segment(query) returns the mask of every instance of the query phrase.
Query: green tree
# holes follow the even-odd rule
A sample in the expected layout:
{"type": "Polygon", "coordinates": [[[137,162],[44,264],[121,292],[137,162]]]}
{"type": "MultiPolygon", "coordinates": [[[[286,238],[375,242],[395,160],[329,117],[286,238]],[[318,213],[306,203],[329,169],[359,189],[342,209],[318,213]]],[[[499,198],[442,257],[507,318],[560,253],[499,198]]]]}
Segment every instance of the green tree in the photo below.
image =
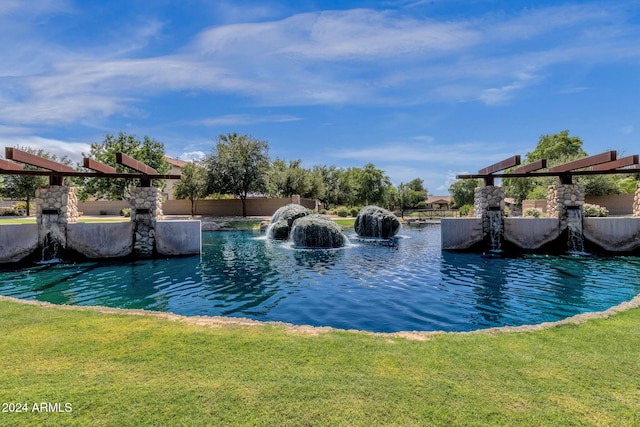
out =
{"type": "Polygon", "coordinates": [[[551,161],[566,158],[579,158],[587,156],[587,153],[582,149],[583,141],[577,136],[569,137],[569,130],[564,130],[559,133],[553,134],[541,135],[537,145],[533,151],[526,154],[525,164],[533,162],[537,160],[544,159],[551,161]]]}
{"type": "Polygon", "coordinates": [[[373,164],[369,163],[364,166],[364,168],[357,172],[354,176],[358,181],[358,185],[356,191],[356,202],[359,204],[363,204],[367,205],[372,204],[377,204],[384,205],[388,200],[388,190],[393,186],[388,176],[385,175],[383,170],[377,169],[373,164]]]}
{"type": "Polygon", "coordinates": [[[261,193],[266,191],[266,178],[269,172],[270,162],[268,154],[268,143],[246,135],[239,135],[235,133],[230,133],[226,135],[219,135],[216,141],[216,146],[212,154],[205,159],[208,172],[209,193],[222,193],[233,194],[241,199],[243,216],[246,216],[246,199],[249,193],[261,193]]]}
{"type": "Polygon", "coordinates": [[[482,181],[478,179],[462,179],[464,180],[459,180],[451,184],[449,188],[449,193],[451,194],[455,207],[460,207],[464,205],[473,205],[475,196],[475,188],[482,185],[482,181]]]}
{"type": "MultiPolygon", "coordinates": [[[[161,174],[167,174],[171,168],[169,163],[165,159],[165,153],[164,144],[145,136],[142,142],[134,136],[120,132],[117,137],[110,134],[105,135],[103,142],[91,144],[89,156],[83,153],[83,156],[92,158],[102,163],[115,167],[119,173],[133,173],[131,169],[116,163],[116,154],[121,152],[155,169],[161,174]]],[[[98,199],[123,200],[127,198],[131,188],[140,186],[140,181],[136,179],[116,179],[90,178],[85,180],[84,187],[79,196],[83,201],[92,196],[98,199]]],[[[164,180],[153,180],[152,185],[164,189],[164,180]]]]}
{"type": "Polygon", "coordinates": [[[400,209],[401,213],[401,218],[404,218],[404,212],[407,208],[411,207],[410,204],[411,196],[410,194],[411,190],[409,186],[405,183],[401,182],[392,193],[393,193],[394,197],[394,205],[400,209]]]}
{"type": "Polygon", "coordinates": [[[420,202],[424,202],[428,196],[428,192],[424,185],[424,181],[419,178],[415,178],[406,184],[410,191],[409,195],[410,199],[409,204],[410,207],[414,208],[418,206],[420,202]]]}
{"type": "Polygon", "coordinates": [[[300,195],[303,197],[309,197],[313,184],[312,173],[308,170],[301,167],[301,160],[293,160],[287,165],[285,161],[278,158],[272,162],[267,181],[267,189],[269,194],[279,197],[289,197],[293,195],[300,195]]]}
{"type": "Polygon", "coordinates": [[[207,193],[207,173],[204,167],[194,162],[191,162],[184,166],[181,171],[182,178],[177,182],[174,188],[174,196],[178,199],[189,199],[191,203],[191,216],[195,216],[195,206],[196,200],[206,197],[207,193]]]}
{"type": "MultiPolygon", "coordinates": [[[[17,200],[21,200],[26,202],[26,214],[30,216],[30,202],[35,196],[36,191],[39,187],[48,185],[48,178],[44,176],[12,175],[5,175],[3,184],[0,188],[0,196],[17,200]]],[[[54,161],[70,166],[73,163],[65,156],[59,159],[56,156],[42,150],[35,150],[30,148],[20,147],[16,147],[23,151],[54,161]]],[[[36,167],[28,165],[24,165],[24,170],[42,170],[36,167]]]]}
{"type": "MultiPolygon", "coordinates": [[[[587,156],[587,152],[582,149],[583,142],[578,136],[569,136],[569,130],[564,130],[556,134],[548,134],[540,136],[537,146],[533,151],[527,153],[523,164],[527,164],[542,159],[546,159],[549,167],[587,156]]],[[[523,200],[527,199],[532,192],[539,194],[544,190],[545,194],[548,186],[555,182],[555,178],[505,178],[502,183],[507,196],[514,198],[516,204],[521,205],[523,200]],[[543,190],[537,190],[538,187],[543,187],[543,190]]]]}

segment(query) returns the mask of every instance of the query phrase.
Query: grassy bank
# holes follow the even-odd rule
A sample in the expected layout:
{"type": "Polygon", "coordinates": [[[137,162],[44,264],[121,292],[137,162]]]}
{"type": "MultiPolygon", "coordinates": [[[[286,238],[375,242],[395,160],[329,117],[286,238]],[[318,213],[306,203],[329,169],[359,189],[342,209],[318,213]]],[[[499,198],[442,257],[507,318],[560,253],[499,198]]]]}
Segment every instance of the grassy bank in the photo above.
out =
{"type": "Polygon", "coordinates": [[[27,413],[0,413],[0,425],[320,425],[638,425],[640,409],[640,357],[640,310],[631,310],[607,319],[594,320],[580,326],[566,326],[531,333],[472,334],[445,334],[433,336],[429,341],[411,341],[395,337],[343,332],[322,333],[316,336],[287,332],[277,326],[233,327],[205,327],[157,318],[33,307],[0,300],[0,385],[0,402],[27,403],[27,413]],[[33,404],[43,402],[70,404],[71,412],[33,413],[33,404]]]}

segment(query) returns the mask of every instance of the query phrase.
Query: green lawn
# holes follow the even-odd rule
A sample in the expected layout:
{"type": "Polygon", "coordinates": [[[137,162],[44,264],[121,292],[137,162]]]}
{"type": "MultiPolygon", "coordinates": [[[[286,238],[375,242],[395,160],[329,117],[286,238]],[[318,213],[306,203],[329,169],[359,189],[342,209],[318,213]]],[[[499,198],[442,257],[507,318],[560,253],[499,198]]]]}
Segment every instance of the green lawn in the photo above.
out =
{"type": "Polygon", "coordinates": [[[35,307],[0,300],[0,402],[27,403],[27,413],[0,413],[0,425],[23,426],[43,425],[142,426],[205,425],[316,426],[340,425],[351,426],[499,425],[510,426],[640,426],[640,357],[640,310],[634,309],[606,319],[593,320],[579,326],[564,326],[536,332],[485,334],[439,334],[424,342],[352,332],[332,332],[315,335],[293,333],[276,326],[231,327],[208,327],[152,317],[35,307]],[[33,413],[33,403],[70,403],[71,413],[33,413]]]}
{"type": "MultiPolygon", "coordinates": [[[[131,218],[119,217],[108,217],[82,217],[78,218],[78,222],[88,223],[107,222],[129,222],[131,218]]],[[[36,224],[36,217],[0,217],[0,225],[5,224],[36,224]]]]}

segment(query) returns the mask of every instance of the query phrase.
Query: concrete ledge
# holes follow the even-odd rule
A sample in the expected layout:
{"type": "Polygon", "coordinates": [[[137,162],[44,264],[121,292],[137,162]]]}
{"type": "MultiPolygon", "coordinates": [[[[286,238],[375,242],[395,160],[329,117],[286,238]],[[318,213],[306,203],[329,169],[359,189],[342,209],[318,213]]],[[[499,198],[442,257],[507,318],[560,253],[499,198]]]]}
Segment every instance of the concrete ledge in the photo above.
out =
{"type": "Polygon", "coordinates": [[[0,263],[18,262],[30,255],[37,249],[38,243],[38,228],[37,224],[8,224],[0,226],[0,263]]]}
{"type": "Polygon", "coordinates": [[[482,218],[442,218],[441,223],[441,248],[447,250],[464,250],[483,240],[482,218]]]}
{"type": "Polygon", "coordinates": [[[74,250],[90,258],[105,258],[120,257],[130,255],[132,251],[132,222],[118,222],[116,223],[73,223],[67,225],[67,248],[74,250]]]}
{"type": "Polygon", "coordinates": [[[504,239],[509,242],[523,249],[530,250],[539,248],[546,244],[556,240],[561,234],[560,224],[557,218],[530,218],[508,217],[504,219],[504,239]]]}
{"type": "Polygon", "coordinates": [[[597,217],[588,217],[583,219],[583,234],[586,239],[594,243],[607,251],[616,252],[627,252],[632,251],[640,246],[640,217],[601,218],[597,217]]]}
{"type": "Polygon", "coordinates": [[[197,220],[173,221],[157,221],[155,230],[156,248],[157,253],[161,255],[193,255],[201,253],[201,221],[197,220]]]}

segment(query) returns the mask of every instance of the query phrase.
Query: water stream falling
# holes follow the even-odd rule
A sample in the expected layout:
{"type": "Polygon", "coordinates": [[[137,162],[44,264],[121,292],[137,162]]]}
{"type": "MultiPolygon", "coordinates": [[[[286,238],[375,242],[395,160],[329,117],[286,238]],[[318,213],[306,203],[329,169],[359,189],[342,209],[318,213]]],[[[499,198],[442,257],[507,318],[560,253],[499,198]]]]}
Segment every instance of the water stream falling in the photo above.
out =
{"type": "Polygon", "coordinates": [[[584,253],[584,240],[583,235],[582,210],[578,207],[567,207],[567,226],[568,234],[567,249],[569,253],[584,253]]]}
{"type": "Polygon", "coordinates": [[[488,209],[487,214],[489,225],[489,237],[490,251],[494,252],[498,252],[502,250],[503,230],[503,221],[502,214],[501,210],[497,209],[496,210],[488,209]]]}
{"type": "Polygon", "coordinates": [[[49,214],[43,213],[41,217],[41,226],[40,233],[42,237],[41,240],[41,256],[40,263],[60,262],[60,250],[64,247],[65,240],[63,231],[62,231],[58,222],[58,214],[49,214]]]}

